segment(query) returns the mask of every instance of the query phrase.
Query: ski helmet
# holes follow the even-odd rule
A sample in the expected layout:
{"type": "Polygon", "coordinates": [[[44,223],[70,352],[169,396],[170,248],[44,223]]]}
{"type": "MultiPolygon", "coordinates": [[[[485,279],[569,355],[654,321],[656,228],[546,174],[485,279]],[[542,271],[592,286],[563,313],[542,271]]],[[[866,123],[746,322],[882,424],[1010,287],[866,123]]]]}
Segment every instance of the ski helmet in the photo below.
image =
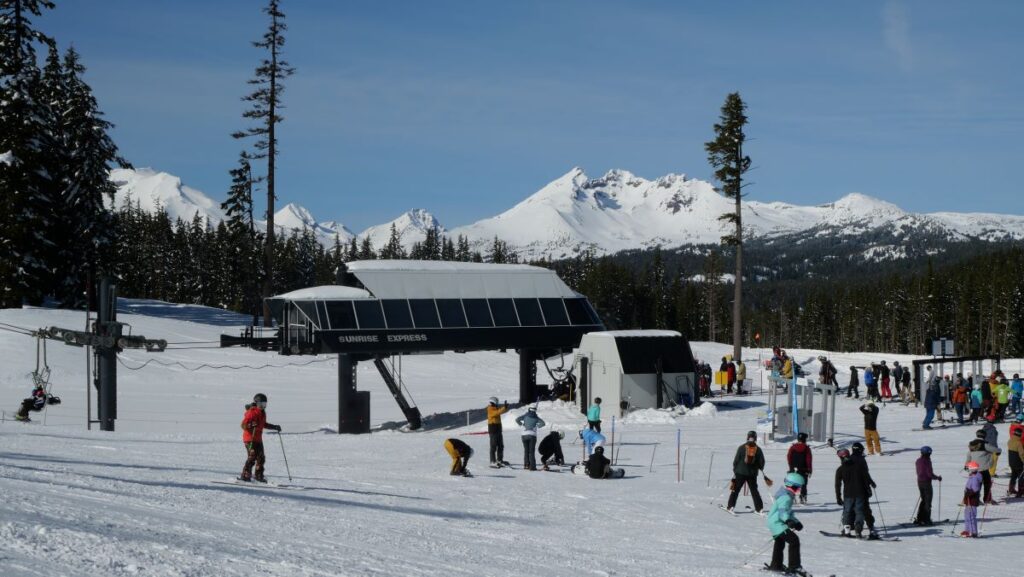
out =
{"type": "Polygon", "coordinates": [[[856,442],[851,445],[851,449],[853,454],[859,454],[863,453],[864,449],[864,447],[860,442],[856,442]]]}
{"type": "Polygon", "coordinates": [[[561,440],[563,440],[565,435],[563,431],[558,431],[558,438],[561,440]]]}
{"type": "Polygon", "coordinates": [[[837,451],[837,457],[841,459],[842,460],[848,459],[850,456],[850,451],[846,449],[841,449],[837,451]]]}
{"type": "Polygon", "coordinates": [[[604,450],[603,446],[598,446],[594,448],[594,453],[599,455],[603,455],[604,450]]]}
{"type": "Polygon", "coordinates": [[[1024,412],[1020,413],[1018,413],[1018,415],[1016,417],[1016,421],[1019,422],[1024,422],[1024,412]]]}
{"type": "Polygon", "coordinates": [[[978,463],[974,461],[970,461],[966,465],[969,472],[977,472],[979,469],[979,465],[978,463]]]}
{"type": "Polygon", "coordinates": [[[497,405],[498,404],[498,400],[497,397],[493,397],[493,396],[489,398],[489,404],[493,405],[497,405]]]}
{"type": "Polygon", "coordinates": [[[924,455],[931,455],[933,449],[929,446],[922,446],[920,449],[921,454],[924,455]]]}
{"type": "Polygon", "coordinates": [[[262,393],[257,393],[253,398],[254,403],[255,402],[267,402],[268,399],[266,395],[262,393]]]}
{"type": "Polygon", "coordinates": [[[1024,429],[1023,429],[1019,427],[1017,428],[1016,428],[1011,432],[1011,436],[1022,437],[1024,437],[1024,429]]]}
{"type": "Polygon", "coordinates": [[[755,431],[748,431],[746,437],[747,440],[755,440],[756,442],[757,435],[755,431]]]}
{"type": "Polygon", "coordinates": [[[799,442],[806,442],[808,437],[808,436],[806,432],[802,432],[798,434],[797,438],[799,442]]]}
{"type": "Polygon", "coordinates": [[[785,476],[784,484],[788,487],[799,488],[803,486],[806,482],[804,476],[799,473],[795,472],[790,472],[785,476]]]}

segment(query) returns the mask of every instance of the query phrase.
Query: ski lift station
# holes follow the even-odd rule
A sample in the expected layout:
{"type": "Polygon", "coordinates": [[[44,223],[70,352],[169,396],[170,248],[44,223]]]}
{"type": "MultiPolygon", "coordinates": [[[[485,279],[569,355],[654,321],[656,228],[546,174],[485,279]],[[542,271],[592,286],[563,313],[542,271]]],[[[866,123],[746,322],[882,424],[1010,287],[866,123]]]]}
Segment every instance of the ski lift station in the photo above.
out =
{"type": "Polygon", "coordinates": [[[584,335],[574,356],[580,372],[580,404],[583,411],[598,398],[618,404],[604,403],[605,410],[617,411],[620,418],[626,410],[642,408],[660,408],[680,404],[690,407],[699,400],[694,361],[689,344],[679,332],[665,330],[594,331],[584,335]]]}
{"type": "Polygon", "coordinates": [[[221,346],[245,345],[265,350],[274,349],[283,355],[337,354],[339,359],[339,433],[361,433],[370,431],[369,392],[357,391],[356,368],[359,361],[372,361],[409,422],[409,429],[421,428],[421,412],[408,401],[400,375],[385,360],[396,355],[514,349],[519,354],[519,403],[537,401],[536,362],[557,355],[572,353],[588,335],[582,354],[590,368],[579,391],[582,411],[594,395],[624,399],[630,406],[642,408],[677,402],[681,393],[694,394],[693,361],[689,346],[679,333],[660,331],[603,332],[604,325],[585,296],[573,291],[551,270],[530,265],[398,260],[348,262],[347,270],[361,286],[322,286],[299,290],[267,299],[278,326],[275,336],[263,337],[250,328],[241,338],[222,334],[221,346]],[[614,371],[618,385],[604,377],[614,371]]]}

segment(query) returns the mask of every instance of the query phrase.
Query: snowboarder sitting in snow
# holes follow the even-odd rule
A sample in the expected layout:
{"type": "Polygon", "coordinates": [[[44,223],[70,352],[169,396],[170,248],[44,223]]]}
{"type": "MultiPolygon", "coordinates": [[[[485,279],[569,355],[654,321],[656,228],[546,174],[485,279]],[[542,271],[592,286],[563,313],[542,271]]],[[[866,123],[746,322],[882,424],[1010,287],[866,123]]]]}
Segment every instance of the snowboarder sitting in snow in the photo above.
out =
{"type": "Polygon", "coordinates": [[[444,446],[447,452],[452,459],[450,475],[472,477],[468,470],[468,462],[473,453],[473,449],[461,440],[450,438],[445,441],[444,446]]]}
{"type": "Polygon", "coordinates": [[[601,433],[590,429],[584,429],[579,432],[579,437],[584,441],[585,454],[589,457],[596,448],[602,446],[606,439],[601,433]]]}
{"type": "Polygon", "coordinates": [[[611,463],[609,459],[604,456],[604,448],[598,445],[588,460],[583,463],[588,476],[594,479],[604,479],[611,477],[611,463]]]}
{"type": "Polygon", "coordinates": [[[766,568],[771,571],[784,572],[803,576],[807,573],[801,568],[800,549],[800,541],[795,532],[802,530],[803,526],[794,514],[792,508],[794,496],[801,490],[805,483],[805,478],[798,473],[791,472],[786,475],[784,483],[784,489],[779,491],[767,519],[767,525],[772,534],[774,541],[772,561],[766,568]],[[787,544],[789,545],[789,561],[788,566],[783,566],[783,554],[787,544]]]}
{"type": "Polygon", "coordinates": [[[564,437],[563,431],[551,431],[539,444],[538,449],[541,456],[542,469],[546,471],[549,470],[548,461],[554,458],[554,464],[561,466],[564,465],[564,457],[561,448],[560,442],[564,437]]]}
{"type": "Polygon", "coordinates": [[[263,483],[267,482],[264,476],[265,455],[262,437],[264,428],[280,432],[282,428],[278,425],[272,424],[266,421],[265,409],[267,404],[267,395],[258,392],[253,399],[253,404],[249,406],[240,425],[243,431],[243,442],[247,451],[247,459],[245,463],[239,480],[248,482],[253,480],[263,483]],[[255,476],[253,476],[253,469],[255,465],[255,476]]]}
{"type": "MultiPolygon", "coordinates": [[[[744,485],[748,486],[757,513],[762,513],[763,503],[757,487],[757,475],[762,472],[765,466],[765,459],[761,448],[756,445],[756,431],[748,431],[747,436],[747,442],[739,446],[735,455],[733,463],[734,477],[731,482],[731,491],[727,506],[727,511],[732,512],[737,500],[738,496],[744,485]]],[[[772,482],[768,477],[764,476],[765,483],[771,488],[772,482]]]]}
{"type": "Polygon", "coordinates": [[[29,417],[29,411],[33,411],[37,412],[42,410],[46,404],[60,404],[60,398],[47,394],[43,384],[37,384],[34,388],[29,398],[23,400],[21,406],[14,416],[18,421],[32,421],[29,417]]]}

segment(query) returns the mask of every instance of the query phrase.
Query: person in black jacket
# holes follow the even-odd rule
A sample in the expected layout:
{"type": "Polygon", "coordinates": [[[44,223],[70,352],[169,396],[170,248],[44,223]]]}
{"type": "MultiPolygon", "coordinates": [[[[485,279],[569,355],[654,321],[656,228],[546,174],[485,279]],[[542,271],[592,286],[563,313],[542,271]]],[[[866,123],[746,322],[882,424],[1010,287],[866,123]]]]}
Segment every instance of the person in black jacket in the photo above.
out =
{"type": "MultiPolygon", "coordinates": [[[[874,482],[871,478],[866,466],[861,466],[848,449],[840,449],[837,454],[841,461],[835,475],[836,502],[843,507],[843,535],[861,538],[864,525],[867,519],[867,504],[871,493],[869,487],[874,487],[874,482]]],[[[873,523],[869,524],[870,538],[877,538],[872,528],[873,523]]]]}
{"type": "Polygon", "coordinates": [[[870,455],[876,452],[880,455],[882,454],[880,443],[880,437],[877,428],[877,419],[879,411],[873,400],[868,399],[866,403],[859,408],[864,418],[864,431],[865,441],[868,447],[868,454],[870,455]]]}
{"type": "Polygon", "coordinates": [[[806,443],[808,436],[805,432],[799,433],[797,442],[790,446],[787,455],[787,460],[790,471],[798,473],[803,476],[805,482],[801,485],[799,497],[799,501],[802,505],[807,503],[807,486],[812,470],[812,455],[810,447],[806,443]]]}
{"type": "Polygon", "coordinates": [[[850,370],[851,374],[850,379],[849,386],[847,390],[847,398],[853,396],[859,400],[859,380],[856,366],[850,366],[850,370]]]}
{"type": "MultiPolygon", "coordinates": [[[[747,442],[739,446],[733,461],[733,467],[734,477],[731,482],[731,491],[728,501],[727,510],[731,512],[735,506],[738,496],[744,485],[748,486],[754,503],[755,511],[760,514],[763,508],[763,502],[757,487],[757,475],[762,472],[765,466],[765,459],[761,448],[756,445],[756,431],[749,431],[747,435],[747,442]]],[[[771,488],[772,482],[768,477],[764,476],[766,484],[771,488]]]]}
{"type": "Polygon", "coordinates": [[[539,444],[538,449],[541,457],[542,469],[546,471],[551,469],[549,469],[548,461],[554,457],[554,464],[561,466],[564,465],[564,457],[561,449],[560,442],[564,437],[563,431],[551,431],[539,444]]]}
{"type": "Polygon", "coordinates": [[[588,476],[594,479],[602,479],[609,478],[611,474],[610,460],[604,456],[604,447],[598,446],[584,464],[588,476]]]}

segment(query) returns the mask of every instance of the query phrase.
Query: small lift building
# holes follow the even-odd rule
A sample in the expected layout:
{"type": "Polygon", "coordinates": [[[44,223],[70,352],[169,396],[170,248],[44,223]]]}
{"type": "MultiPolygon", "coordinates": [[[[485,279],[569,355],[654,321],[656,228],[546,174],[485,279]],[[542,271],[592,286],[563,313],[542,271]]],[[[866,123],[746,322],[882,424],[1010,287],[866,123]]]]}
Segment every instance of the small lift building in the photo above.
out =
{"type": "Polygon", "coordinates": [[[351,262],[346,268],[364,288],[337,286],[315,287],[273,297],[268,302],[279,327],[276,337],[260,339],[250,333],[240,338],[222,335],[222,346],[245,345],[262,348],[275,348],[281,354],[339,354],[339,433],[362,433],[370,431],[369,392],[357,391],[356,363],[372,359],[409,422],[410,429],[420,428],[421,419],[419,409],[410,405],[383,360],[393,355],[443,352],[447,351],[516,350],[520,357],[520,403],[532,402],[537,399],[536,360],[577,348],[584,333],[604,330],[602,322],[586,298],[570,289],[553,271],[536,266],[428,261],[383,260],[351,262]]]}

